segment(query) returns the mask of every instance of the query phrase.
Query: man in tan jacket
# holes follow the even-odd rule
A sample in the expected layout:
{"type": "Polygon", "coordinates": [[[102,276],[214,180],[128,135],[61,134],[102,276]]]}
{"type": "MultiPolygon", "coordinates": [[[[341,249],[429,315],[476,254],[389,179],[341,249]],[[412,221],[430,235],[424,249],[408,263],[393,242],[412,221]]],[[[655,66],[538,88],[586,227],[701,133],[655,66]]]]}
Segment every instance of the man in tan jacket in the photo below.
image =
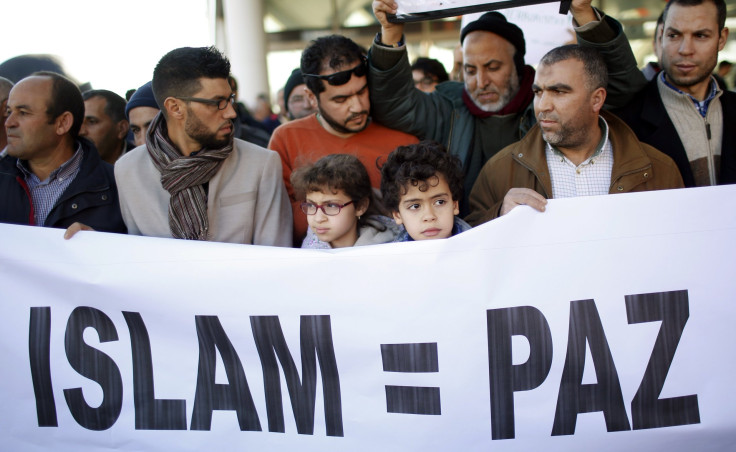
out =
{"type": "Polygon", "coordinates": [[[675,188],[681,188],[683,184],[679,171],[671,159],[650,146],[639,142],[631,130],[614,115],[601,111],[606,95],[607,74],[605,63],[595,50],[574,45],[557,47],[545,55],[540,62],[533,85],[535,114],[538,122],[522,140],[505,148],[485,164],[470,194],[470,213],[466,219],[471,225],[478,225],[505,214],[518,205],[527,205],[544,212],[546,199],[675,188]]]}

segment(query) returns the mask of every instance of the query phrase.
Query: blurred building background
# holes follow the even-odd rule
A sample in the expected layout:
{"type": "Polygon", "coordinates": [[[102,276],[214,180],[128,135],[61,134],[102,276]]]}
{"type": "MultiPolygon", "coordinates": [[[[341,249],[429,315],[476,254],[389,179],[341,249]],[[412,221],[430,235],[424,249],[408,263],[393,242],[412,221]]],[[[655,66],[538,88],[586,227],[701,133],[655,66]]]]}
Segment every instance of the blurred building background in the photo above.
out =
{"type": "MultiPolygon", "coordinates": [[[[251,0],[247,2],[240,0],[208,0],[218,46],[226,50],[233,61],[233,72],[236,77],[243,78],[245,73],[250,74],[247,83],[241,83],[241,96],[248,100],[255,98],[255,92],[267,92],[273,100],[278,89],[283,86],[292,68],[298,66],[301,51],[312,39],[330,33],[344,34],[365,47],[369,47],[378,29],[371,7],[371,0],[251,0]],[[250,94],[245,93],[243,85],[249,85],[250,94]],[[258,63],[265,60],[267,64],[263,67],[258,63]],[[254,19],[262,16],[262,23],[254,19]]],[[[666,4],[666,0],[595,0],[593,4],[623,23],[640,66],[653,59],[652,42],[656,19],[666,4]]],[[[453,50],[459,41],[462,17],[406,24],[406,37],[411,61],[420,56],[426,56],[440,60],[449,72],[453,64],[453,50]]],[[[719,59],[736,60],[736,0],[726,0],[728,11],[727,25],[734,31],[719,59]]],[[[527,40],[543,31],[525,29],[527,40]]],[[[527,63],[534,65],[539,56],[527,55],[527,63]]],[[[572,35],[564,32],[558,39],[568,40],[572,35]]],[[[553,11],[559,6],[555,3],[548,5],[547,11],[553,11]]],[[[500,10],[504,14],[513,15],[514,10],[500,10]]],[[[533,7],[537,12],[546,5],[538,5],[533,7]]]]}

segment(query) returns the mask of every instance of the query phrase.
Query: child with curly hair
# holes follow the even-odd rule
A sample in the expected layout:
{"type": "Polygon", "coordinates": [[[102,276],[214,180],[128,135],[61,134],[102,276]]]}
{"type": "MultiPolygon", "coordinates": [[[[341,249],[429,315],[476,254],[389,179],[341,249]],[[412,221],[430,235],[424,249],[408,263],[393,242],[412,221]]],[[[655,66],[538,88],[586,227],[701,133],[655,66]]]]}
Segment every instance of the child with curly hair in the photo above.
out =
{"type": "Polygon", "coordinates": [[[316,162],[299,168],[292,173],[291,180],[297,199],[302,200],[301,209],[307,216],[309,229],[301,248],[327,249],[394,242],[401,229],[385,214],[375,198],[367,171],[357,157],[346,154],[331,154],[320,159],[316,162]]]}
{"type": "Polygon", "coordinates": [[[463,173],[458,159],[448,154],[442,145],[433,141],[423,141],[409,146],[400,146],[390,154],[381,169],[381,190],[386,208],[391,211],[395,222],[405,227],[396,241],[426,240],[446,238],[470,229],[469,225],[459,217],[459,201],[462,197],[463,185],[463,173]]]}

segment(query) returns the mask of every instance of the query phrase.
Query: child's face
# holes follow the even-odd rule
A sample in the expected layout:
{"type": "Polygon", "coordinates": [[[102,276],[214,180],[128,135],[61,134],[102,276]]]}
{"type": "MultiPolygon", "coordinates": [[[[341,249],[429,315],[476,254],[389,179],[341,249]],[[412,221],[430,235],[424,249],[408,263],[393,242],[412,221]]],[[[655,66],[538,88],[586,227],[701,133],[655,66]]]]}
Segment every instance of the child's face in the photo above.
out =
{"type": "MultiPolygon", "coordinates": [[[[422,192],[418,187],[409,184],[407,193],[401,197],[398,210],[392,213],[397,224],[403,224],[412,239],[417,240],[441,239],[451,236],[454,223],[454,216],[459,213],[458,201],[452,199],[450,188],[443,175],[437,174],[438,182],[435,186],[430,185],[426,191],[422,192]]],[[[427,182],[436,182],[433,178],[427,182]]]]}
{"type": "MultiPolygon", "coordinates": [[[[314,215],[307,215],[308,224],[319,240],[330,243],[333,248],[350,247],[354,245],[358,237],[357,228],[357,217],[363,214],[367,208],[353,203],[341,208],[337,215],[327,215],[319,207],[314,215]]],[[[321,206],[331,204],[344,205],[352,200],[342,190],[338,190],[334,193],[328,189],[320,192],[316,191],[307,193],[306,202],[321,206]]]]}

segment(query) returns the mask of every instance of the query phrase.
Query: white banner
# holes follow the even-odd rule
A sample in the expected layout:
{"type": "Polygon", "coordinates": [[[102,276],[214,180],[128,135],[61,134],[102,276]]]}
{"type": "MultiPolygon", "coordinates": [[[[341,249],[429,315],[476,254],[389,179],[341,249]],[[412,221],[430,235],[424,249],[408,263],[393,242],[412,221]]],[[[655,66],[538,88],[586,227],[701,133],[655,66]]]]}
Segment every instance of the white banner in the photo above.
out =
{"type": "Polygon", "coordinates": [[[447,240],[405,243],[330,251],[299,250],[171,240],[86,232],[64,242],[61,230],[0,225],[0,382],[0,417],[2,450],[110,451],[233,450],[380,451],[651,450],[685,451],[726,450],[736,444],[734,358],[736,186],[549,201],[545,214],[521,206],[500,219],[447,240]]]}
{"type": "Polygon", "coordinates": [[[410,22],[450,17],[485,11],[490,11],[510,8],[514,8],[545,3],[553,3],[558,4],[558,11],[563,14],[567,14],[570,2],[555,0],[499,0],[495,1],[483,0],[397,0],[397,11],[395,15],[390,15],[388,20],[399,22],[410,22]]]}

